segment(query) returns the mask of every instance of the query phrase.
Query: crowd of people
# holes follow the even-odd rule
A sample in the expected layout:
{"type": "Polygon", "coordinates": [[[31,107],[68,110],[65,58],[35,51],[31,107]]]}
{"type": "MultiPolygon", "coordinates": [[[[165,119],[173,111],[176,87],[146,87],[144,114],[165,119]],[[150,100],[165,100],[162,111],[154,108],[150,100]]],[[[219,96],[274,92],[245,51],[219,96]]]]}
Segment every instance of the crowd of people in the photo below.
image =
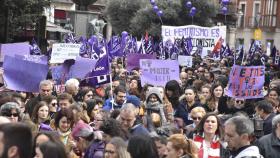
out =
{"type": "Polygon", "coordinates": [[[280,82],[278,78],[278,71],[269,62],[266,66],[266,78],[263,90],[263,98],[254,99],[232,98],[227,95],[228,88],[228,78],[232,64],[232,59],[223,58],[220,62],[207,59],[194,60],[193,67],[180,67],[180,80],[170,80],[163,87],[147,84],[142,87],[140,79],[141,71],[137,68],[130,72],[126,70],[123,60],[114,59],[111,64],[112,83],[93,87],[82,85],[78,79],[72,78],[65,82],[65,92],[55,91],[55,83],[51,78],[41,81],[39,87],[39,93],[29,93],[9,90],[5,90],[0,93],[0,157],[9,158],[128,158],[259,158],[277,158],[280,154],[280,82]]]}

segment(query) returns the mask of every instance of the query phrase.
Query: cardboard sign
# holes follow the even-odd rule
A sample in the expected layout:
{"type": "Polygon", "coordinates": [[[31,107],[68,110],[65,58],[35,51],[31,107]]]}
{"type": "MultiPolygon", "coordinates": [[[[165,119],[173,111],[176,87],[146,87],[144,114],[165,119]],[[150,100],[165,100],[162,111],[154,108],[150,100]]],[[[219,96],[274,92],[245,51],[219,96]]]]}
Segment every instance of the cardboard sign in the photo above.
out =
{"type": "Polygon", "coordinates": [[[182,66],[192,67],[192,56],[185,56],[179,55],[178,58],[179,65],[182,66]]]}
{"type": "Polygon", "coordinates": [[[53,44],[52,52],[51,57],[50,63],[63,63],[65,60],[69,59],[73,59],[75,60],[78,55],[79,57],[79,53],[81,45],[81,44],[62,43],[61,43],[56,43],[58,44],[53,44]]]}
{"type": "Polygon", "coordinates": [[[262,89],[263,89],[265,73],[265,67],[263,66],[239,66],[235,65],[234,67],[233,65],[229,78],[228,96],[235,98],[241,98],[245,99],[258,98],[264,97],[262,89]]]}

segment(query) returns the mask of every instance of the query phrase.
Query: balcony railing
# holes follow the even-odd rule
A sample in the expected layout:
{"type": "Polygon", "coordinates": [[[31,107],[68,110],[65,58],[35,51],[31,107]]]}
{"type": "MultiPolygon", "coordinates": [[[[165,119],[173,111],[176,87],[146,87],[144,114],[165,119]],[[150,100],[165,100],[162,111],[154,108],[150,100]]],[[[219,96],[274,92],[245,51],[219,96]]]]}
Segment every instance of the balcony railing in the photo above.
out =
{"type": "Polygon", "coordinates": [[[241,16],[239,20],[240,20],[238,27],[239,28],[258,28],[256,27],[272,29],[277,27],[277,19],[276,15],[264,15],[257,17],[258,16],[247,17],[241,16]]]}

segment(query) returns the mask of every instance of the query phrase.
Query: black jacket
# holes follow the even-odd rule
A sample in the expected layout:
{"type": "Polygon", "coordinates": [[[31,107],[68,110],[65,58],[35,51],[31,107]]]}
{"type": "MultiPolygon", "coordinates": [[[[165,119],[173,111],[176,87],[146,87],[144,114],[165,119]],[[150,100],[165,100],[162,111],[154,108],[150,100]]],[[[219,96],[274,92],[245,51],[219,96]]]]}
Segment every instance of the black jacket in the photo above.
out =
{"type": "Polygon", "coordinates": [[[261,155],[265,156],[263,157],[266,158],[275,158],[280,157],[280,139],[276,136],[275,132],[271,132],[273,133],[264,136],[259,139],[256,144],[259,148],[261,155]]]}

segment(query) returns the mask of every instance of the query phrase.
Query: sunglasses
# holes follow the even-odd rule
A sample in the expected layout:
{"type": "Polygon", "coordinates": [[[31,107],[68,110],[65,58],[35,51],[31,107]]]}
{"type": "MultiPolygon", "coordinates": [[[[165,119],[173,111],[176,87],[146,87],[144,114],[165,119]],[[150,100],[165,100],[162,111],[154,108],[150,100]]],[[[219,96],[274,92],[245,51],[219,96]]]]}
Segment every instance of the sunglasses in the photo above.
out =
{"type": "Polygon", "coordinates": [[[51,103],[51,104],[54,108],[57,104],[58,103],[51,103]]]}
{"type": "Polygon", "coordinates": [[[194,120],[201,120],[203,118],[199,117],[191,117],[193,121],[194,120]]]}
{"type": "Polygon", "coordinates": [[[5,113],[7,114],[3,114],[3,116],[12,117],[10,116],[17,117],[19,116],[19,113],[5,113]]]}
{"type": "Polygon", "coordinates": [[[242,104],[245,102],[241,100],[237,100],[234,102],[242,104]]]}

